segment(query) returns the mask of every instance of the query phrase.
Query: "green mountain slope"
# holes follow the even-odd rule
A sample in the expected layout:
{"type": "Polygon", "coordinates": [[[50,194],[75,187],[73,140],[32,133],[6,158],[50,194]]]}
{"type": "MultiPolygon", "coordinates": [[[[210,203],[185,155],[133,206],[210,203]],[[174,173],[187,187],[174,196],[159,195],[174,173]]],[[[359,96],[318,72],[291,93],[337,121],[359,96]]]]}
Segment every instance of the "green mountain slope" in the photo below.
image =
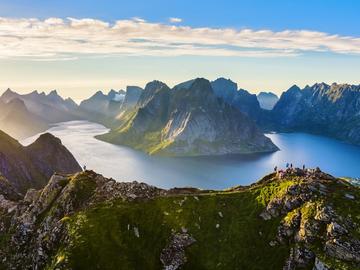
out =
{"type": "Polygon", "coordinates": [[[23,267],[42,269],[225,269],[360,269],[360,234],[358,225],[360,221],[360,189],[346,182],[316,170],[307,171],[295,170],[281,175],[271,174],[249,187],[237,187],[223,191],[203,191],[195,189],[182,189],[164,190],[136,182],[130,183],[120,183],[89,171],[70,176],[54,175],[46,187],[38,192],[32,191],[27,194],[23,202],[10,219],[12,225],[5,226],[0,237],[0,250],[3,260],[0,269],[23,267]]]}

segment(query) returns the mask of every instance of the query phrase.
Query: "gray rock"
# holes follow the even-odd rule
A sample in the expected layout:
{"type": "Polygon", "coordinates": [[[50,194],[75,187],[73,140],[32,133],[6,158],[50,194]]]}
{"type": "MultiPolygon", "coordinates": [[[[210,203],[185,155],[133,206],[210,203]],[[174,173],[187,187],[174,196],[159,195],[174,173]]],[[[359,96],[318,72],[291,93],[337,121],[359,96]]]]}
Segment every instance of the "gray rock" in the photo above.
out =
{"type": "Polygon", "coordinates": [[[197,241],[187,233],[177,233],[173,235],[172,236],[169,243],[166,248],[162,250],[160,257],[160,259],[164,267],[164,270],[174,270],[179,269],[182,265],[186,263],[187,259],[185,253],[185,248],[191,245],[197,241]]]}
{"type": "Polygon", "coordinates": [[[314,270],[330,270],[330,268],[320,260],[317,258],[315,258],[315,263],[313,269],[314,270]]]}

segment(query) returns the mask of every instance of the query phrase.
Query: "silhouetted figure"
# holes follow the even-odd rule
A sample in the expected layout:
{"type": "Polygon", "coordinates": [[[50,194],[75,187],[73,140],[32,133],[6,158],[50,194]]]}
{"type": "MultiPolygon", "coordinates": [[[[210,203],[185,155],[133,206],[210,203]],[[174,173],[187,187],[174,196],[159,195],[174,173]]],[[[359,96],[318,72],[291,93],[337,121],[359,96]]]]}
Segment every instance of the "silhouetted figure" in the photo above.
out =
{"type": "Polygon", "coordinates": [[[85,171],[86,171],[87,168],[85,164],[83,167],[84,172],[85,171]]]}
{"type": "Polygon", "coordinates": [[[303,170],[305,170],[305,165],[303,165],[303,170]]]}
{"type": "Polygon", "coordinates": [[[289,163],[286,163],[286,168],[290,167],[289,166],[289,163]]]}
{"type": "Polygon", "coordinates": [[[293,164],[291,162],[290,166],[291,170],[293,168],[293,164]]]}
{"type": "Polygon", "coordinates": [[[274,172],[277,172],[278,168],[276,165],[274,168],[274,172]]]}

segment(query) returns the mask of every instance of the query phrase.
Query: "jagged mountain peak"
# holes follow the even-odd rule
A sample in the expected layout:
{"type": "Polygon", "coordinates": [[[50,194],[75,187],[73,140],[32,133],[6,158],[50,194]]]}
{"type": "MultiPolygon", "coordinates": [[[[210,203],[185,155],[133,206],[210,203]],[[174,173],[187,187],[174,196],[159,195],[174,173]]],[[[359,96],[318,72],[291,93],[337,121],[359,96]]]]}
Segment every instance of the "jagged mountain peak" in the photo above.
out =
{"type": "Polygon", "coordinates": [[[191,80],[186,81],[178,84],[173,87],[173,91],[174,90],[187,89],[191,86],[195,79],[191,79],[191,80]]]}
{"type": "Polygon", "coordinates": [[[7,88],[7,90],[2,94],[1,99],[6,102],[19,95],[14,91],[9,88],[7,88]]]}
{"type": "Polygon", "coordinates": [[[36,144],[51,144],[58,145],[62,144],[61,140],[53,135],[54,134],[48,133],[43,133],[45,134],[41,134],[38,139],[33,143],[36,144]]]}
{"type": "Polygon", "coordinates": [[[50,96],[59,96],[57,90],[53,90],[47,95],[50,96]]]}
{"type": "Polygon", "coordinates": [[[301,91],[301,88],[295,84],[291,86],[287,91],[295,92],[295,91],[299,92],[297,91],[301,91]]]}
{"type": "Polygon", "coordinates": [[[154,80],[146,84],[145,89],[143,90],[148,91],[154,91],[161,88],[166,87],[168,88],[168,86],[164,83],[158,80],[154,80]]]}
{"type": "Polygon", "coordinates": [[[110,99],[114,99],[119,93],[113,89],[111,89],[108,93],[107,95],[109,98],[110,99]]]}

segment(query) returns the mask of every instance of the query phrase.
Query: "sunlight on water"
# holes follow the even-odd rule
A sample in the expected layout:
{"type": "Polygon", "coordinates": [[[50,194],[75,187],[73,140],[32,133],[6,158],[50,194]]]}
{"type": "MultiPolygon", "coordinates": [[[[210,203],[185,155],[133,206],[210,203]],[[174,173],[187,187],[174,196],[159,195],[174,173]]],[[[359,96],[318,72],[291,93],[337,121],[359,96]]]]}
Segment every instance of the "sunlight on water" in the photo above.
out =
{"type": "MultiPolygon", "coordinates": [[[[347,144],[328,138],[301,133],[285,134],[267,134],[281,150],[273,154],[220,157],[184,158],[169,158],[149,156],[145,154],[126,147],[114,145],[100,141],[93,136],[105,133],[109,130],[100,124],[83,121],[72,121],[58,124],[47,131],[60,138],[65,146],[71,151],[81,166],[86,165],[88,169],[92,169],[107,177],[111,177],[119,181],[131,181],[136,180],[165,188],[189,186],[207,189],[222,189],[237,185],[246,185],[252,183],[273,170],[274,166],[284,167],[286,162],[292,163],[296,166],[319,167],[323,170],[338,176],[360,177],[360,147],[347,144]]],[[[39,135],[23,140],[22,144],[27,145],[34,141],[39,135]]]]}

